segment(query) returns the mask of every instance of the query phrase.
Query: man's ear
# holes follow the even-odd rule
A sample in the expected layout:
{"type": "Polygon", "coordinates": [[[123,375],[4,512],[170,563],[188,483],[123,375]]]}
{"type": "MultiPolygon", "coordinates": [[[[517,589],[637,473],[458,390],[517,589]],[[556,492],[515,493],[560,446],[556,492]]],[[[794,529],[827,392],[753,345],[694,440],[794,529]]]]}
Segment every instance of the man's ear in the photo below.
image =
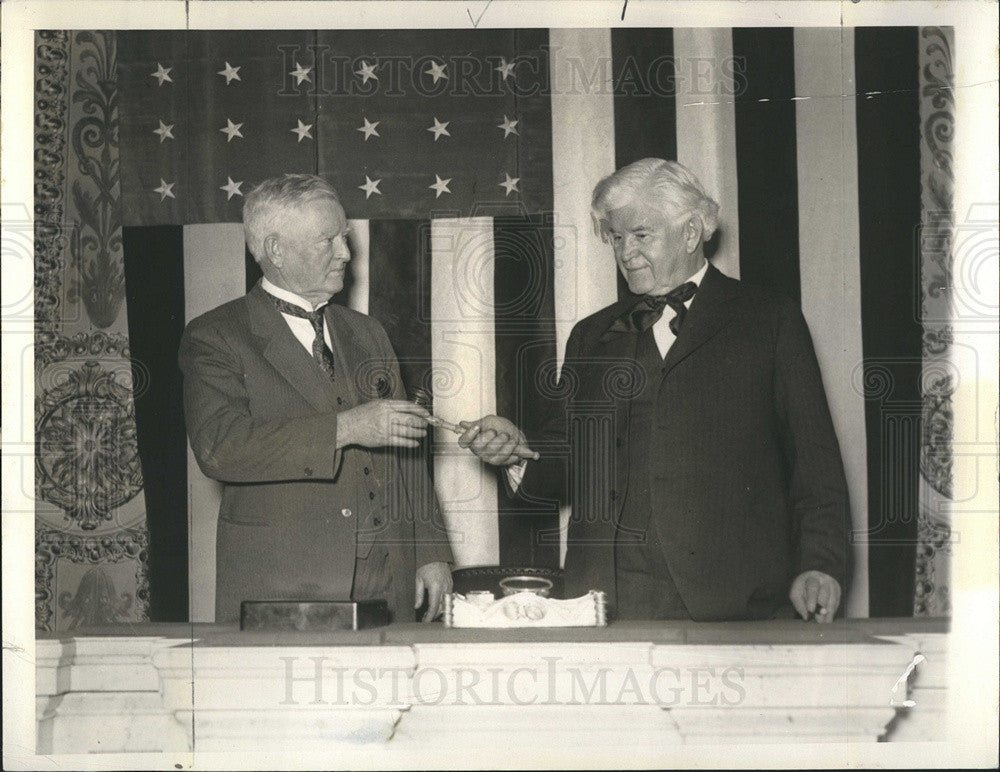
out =
{"type": "Polygon", "coordinates": [[[689,254],[694,253],[698,248],[702,241],[702,235],[703,227],[700,218],[696,216],[690,216],[686,222],[683,230],[686,250],[689,254]]]}
{"type": "Polygon", "coordinates": [[[280,241],[277,234],[271,233],[265,237],[263,244],[265,257],[277,268],[281,268],[283,264],[283,259],[280,241]]]}

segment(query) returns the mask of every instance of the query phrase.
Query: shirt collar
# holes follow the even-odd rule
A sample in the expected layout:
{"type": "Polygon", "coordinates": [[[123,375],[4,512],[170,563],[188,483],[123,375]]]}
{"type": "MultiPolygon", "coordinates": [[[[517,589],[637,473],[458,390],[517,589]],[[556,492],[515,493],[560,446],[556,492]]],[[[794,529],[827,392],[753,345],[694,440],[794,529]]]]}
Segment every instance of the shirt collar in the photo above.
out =
{"type": "Polygon", "coordinates": [[[702,265],[700,269],[687,280],[699,286],[707,271],[708,265],[709,265],[707,260],[704,260],[702,265]]]}
{"type": "Polygon", "coordinates": [[[300,307],[309,312],[316,310],[326,304],[325,302],[315,309],[313,308],[313,304],[295,293],[285,289],[276,286],[265,277],[262,277],[261,282],[262,289],[274,296],[300,307]]]}

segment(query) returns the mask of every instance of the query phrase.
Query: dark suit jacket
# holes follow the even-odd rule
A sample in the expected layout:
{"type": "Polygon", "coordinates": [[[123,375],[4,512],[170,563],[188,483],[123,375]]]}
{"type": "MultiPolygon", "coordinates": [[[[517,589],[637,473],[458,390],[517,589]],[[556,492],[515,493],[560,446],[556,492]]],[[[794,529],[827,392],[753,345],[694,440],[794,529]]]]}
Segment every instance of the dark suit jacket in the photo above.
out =
{"type": "Polygon", "coordinates": [[[345,599],[350,596],[355,557],[387,558],[393,586],[388,601],[396,619],[413,619],[414,571],[426,563],[453,559],[423,458],[414,453],[354,448],[335,451],[338,412],[379,396],[405,397],[396,359],[383,328],[373,319],[335,304],[326,307],[326,321],[331,334],[337,378],[332,380],[317,366],[258,284],[248,295],[225,304],[189,322],[183,336],[178,357],[183,374],[186,423],[192,450],[204,474],[224,483],[218,532],[216,620],[233,622],[238,616],[241,599],[345,599]]]}
{"type": "Polygon", "coordinates": [[[567,598],[600,588],[614,597],[614,541],[627,481],[630,396],[641,379],[653,378],[659,381],[650,453],[651,527],[655,527],[679,593],[695,620],[767,618],[786,602],[791,580],[800,572],[815,568],[836,578],[846,594],[850,560],[848,499],[841,458],[807,325],[796,303],[730,279],[710,265],[678,337],[666,357],[665,374],[641,372],[634,359],[637,335],[618,336],[604,343],[599,340],[615,318],[628,309],[629,301],[618,302],[580,321],[572,330],[550,420],[540,435],[529,438],[543,456],[541,462],[530,463],[518,492],[525,498],[569,501],[573,506],[566,561],[567,598]]]}

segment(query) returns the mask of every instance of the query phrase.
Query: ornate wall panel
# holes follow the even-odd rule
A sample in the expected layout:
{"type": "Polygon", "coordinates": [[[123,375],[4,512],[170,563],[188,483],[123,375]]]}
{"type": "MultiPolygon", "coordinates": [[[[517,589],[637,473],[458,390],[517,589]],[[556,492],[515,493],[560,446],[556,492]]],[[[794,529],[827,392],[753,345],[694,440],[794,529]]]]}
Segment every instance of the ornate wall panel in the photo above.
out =
{"type": "Polygon", "coordinates": [[[920,616],[945,616],[950,614],[950,568],[952,537],[949,514],[952,492],[952,462],[951,445],[953,433],[952,395],[957,384],[949,360],[952,336],[952,244],[954,223],[953,200],[954,183],[952,153],[955,128],[955,109],[952,29],[927,27],[920,30],[920,74],[922,229],[919,250],[921,272],[923,339],[922,394],[922,430],[920,460],[920,485],[914,614],[920,616]]]}
{"type": "Polygon", "coordinates": [[[135,437],[133,390],[144,386],[133,382],[124,309],[118,152],[116,44],[114,32],[40,31],[35,35],[35,245],[36,627],[50,631],[87,625],[148,619],[148,558],[142,479],[135,437]]]}

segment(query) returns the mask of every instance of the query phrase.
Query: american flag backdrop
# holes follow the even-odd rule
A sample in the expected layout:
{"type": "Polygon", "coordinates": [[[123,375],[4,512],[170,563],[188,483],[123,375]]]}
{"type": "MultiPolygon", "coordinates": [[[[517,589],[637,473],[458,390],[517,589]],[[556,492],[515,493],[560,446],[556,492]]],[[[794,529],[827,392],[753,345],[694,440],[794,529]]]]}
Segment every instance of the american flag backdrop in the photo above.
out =
{"type": "MultiPolygon", "coordinates": [[[[118,43],[124,253],[131,355],[149,371],[135,404],[150,534],[152,587],[189,582],[191,619],[210,620],[214,603],[214,542],[219,489],[200,473],[186,444],[175,354],[185,321],[248,291],[260,274],[245,249],[240,221],[243,196],[258,181],[283,172],[319,172],[337,187],[352,227],[351,277],[338,301],[377,318],[389,333],[408,385],[433,391],[435,411],[450,422],[496,412],[530,428],[545,418],[544,382],[560,358],[572,324],[625,293],[610,253],[590,229],[589,197],[596,180],[625,164],[649,156],[679,160],[694,171],[721,205],[719,234],[709,246],[717,268],[744,281],[769,284],[800,300],[812,331],[847,468],[856,530],[856,574],[847,607],[849,615],[912,613],[917,436],[904,422],[887,427],[881,403],[867,389],[873,367],[891,367],[899,404],[920,401],[919,274],[915,282],[914,237],[921,215],[917,28],[806,29],[720,29],[119,32],[118,43]]],[[[434,477],[460,564],[559,564],[559,540],[550,538],[567,514],[527,508],[509,499],[494,472],[439,433],[435,440],[434,477]]]]}

